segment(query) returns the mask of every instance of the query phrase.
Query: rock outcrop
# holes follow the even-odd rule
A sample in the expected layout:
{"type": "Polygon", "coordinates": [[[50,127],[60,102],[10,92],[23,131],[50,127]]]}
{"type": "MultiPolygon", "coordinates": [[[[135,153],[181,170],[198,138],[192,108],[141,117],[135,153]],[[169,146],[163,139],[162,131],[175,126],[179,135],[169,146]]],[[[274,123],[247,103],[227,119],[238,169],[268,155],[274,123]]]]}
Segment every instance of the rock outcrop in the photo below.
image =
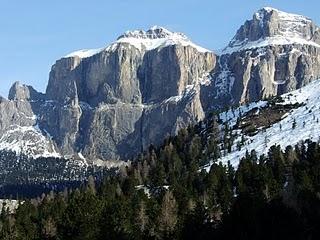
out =
{"type": "Polygon", "coordinates": [[[10,100],[19,101],[36,101],[43,100],[45,99],[45,95],[36,91],[32,86],[23,85],[19,82],[15,82],[12,86],[9,91],[8,99],[10,100]]]}
{"type": "Polygon", "coordinates": [[[86,157],[104,159],[129,158],[151,144],[158,144],[167,136],[177,132],[180,128],[203,118],[204,114],[199,101],[199,91],[187,91],[189,87],[196,88],[199,84],[200,76],[213,70],[215,66],[215,55],[208,51],[193,44],[182,34],[170,32],[162,28],[152,28],[146,32],[142,31],[127,32],[109,47],[96,52],[92,56],[72,54],[58,61],[52,69],[46,94],[49,100],[64,106],[57,115],[65,120],[59,120],[52,125],[49,119],[47,125],[44,118],[42,123],[44,127],[48,126],[58,140],[57,144],[64,154],[81,151],[86,157]],[[53,132],[60,129],[59,134],[53,132]]]}
{"type": "Polygon", "coordinates": [[[45,103],[43,94],[36,91],[30,86],[22,85],[17,82],[11,87],[9,94],[9,100],[2,98],[0,101],[0,149],[6,149],[14,151],[18,153],[25,153],[37,157],[41,156],[50,157],[59,157],[60,155],[57,151],[55,143],[51,138],[48,132],[40,129],[38,123],[38,115],[40,115],[41,106],[45,103]]]}

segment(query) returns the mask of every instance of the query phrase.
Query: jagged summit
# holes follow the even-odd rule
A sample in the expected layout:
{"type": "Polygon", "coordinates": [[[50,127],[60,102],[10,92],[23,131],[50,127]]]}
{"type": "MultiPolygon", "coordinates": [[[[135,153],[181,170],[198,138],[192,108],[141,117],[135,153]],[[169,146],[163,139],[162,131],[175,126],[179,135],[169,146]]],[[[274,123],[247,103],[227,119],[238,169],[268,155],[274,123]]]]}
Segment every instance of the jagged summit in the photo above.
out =
{"type": "Polygon", "coordinates": [[[251,20],[247,20],[240,28],[227,47],[223,51],[223,53],[230,53],[247,49],[262,47],[270,45],[287,45],[291,44],[310,45],[320,47],[320,29],[308,18],[300,15],[284,12],[274,8],[268,7],[264,7],[256,12],[251,20]]]}
{"type": "Polygon", "coordinates": [[[157,26],[154,26],[149,29],[145,31],[143,30],[139,30],[127,31],[119,37],[118,37],[116,41],[106,47],[95,49],[86,49],[73,52],[65,56],[64,58],[76,57],[83,58],[87,58],[97,54],[103,51],[114,51],[119,44],[128,44],[135,47],[140,51],[149,51],[157,48],[169,46],[173,45],[190,46],[197,49],[200,52],[212,52],[195,44],[188,38],[185,34],[177,32],[172,32],[165,28],[157,26]]]}
{"type": "Polygon", "coordinates": [[[45,98],[44,94],[38,92],[31,86],[23,84],[18,81],[16,81],[11,87],[9,91],[8,99],[11,100],[19,100],[19,101],[24,100],[31,101],[29,100],[34,100],[34,101],[43,99],[45,98]]]}
{"type": "Polygon", "coordinates": [[[174,36],[175,35],[180,37],[181,38],[187,39],[188,38],[184,35],[185,34],[172,32],[167,29],[163,27],[158,26],[154,26],[147,30],[148,31],[140,30],[128,31],[126,32],[117,39],[127,38],[146,39],[154,39],[169,38],[174,36]]]}
{"type": "Polygon", "coordinates": [[[259,10],[254,14],[254,18],[258,21],[261,27],[268,27],[265,25],[272,22],[276,22],[280,25],[278,31],[268,33],[270,36],[275,35],[292,36],[301,35],[301,37],[308,37],[304,34],[308,33],[308,29],[304,29],[312,25],[312,20],[304,16],[285,12],[274,8],[266,7],[259,10]]]}
{"type": "Polygon", "coordinates": [[[260,9],[253,15],[256,16],[266,16],[272,14],[273,12],[278,14],[282,16],[283,20],[287,19],[298,19],[303,21],[307,21],[311,22],[312,20],[309,18],[302,15],[286,12],[272,7],[268,7],[268,6],[260,9]]]}

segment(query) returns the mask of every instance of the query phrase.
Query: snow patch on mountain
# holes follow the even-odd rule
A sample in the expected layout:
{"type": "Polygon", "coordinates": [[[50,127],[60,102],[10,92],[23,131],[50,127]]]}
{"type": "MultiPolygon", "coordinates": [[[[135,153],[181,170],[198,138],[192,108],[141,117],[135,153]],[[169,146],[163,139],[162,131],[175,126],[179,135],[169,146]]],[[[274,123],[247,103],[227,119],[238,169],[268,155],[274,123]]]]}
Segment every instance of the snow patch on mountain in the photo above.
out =
{"type": "Polygon", "coordinates": [[[187,38],[187,36],[181,33],[176,32],[172,32],[162,27],[156,26],[152,26],[149,30],[145,31],[143,30],[127,31],[114,42],[106,47],[94,49],[87,49],[75,51],[63,57],[65,58],[76,57],[83,58],[87,58],[100,53],[104,51],[114,51],[119,44],[125,43],[135,47],[140,51],[148,51],[159,48],[164,47],[175,45],[185,46],[189,46],[194,48],[201,52],[212,52],[209,50],[204,48],[197,45],[187,38]]]}
{"type": "Polygon", "coordinates": [[[247,39],[244,41],[237,41],[233,42],[232,46],[226,48],[222,50],[221,54],[231,54],[234,52],[239,52],[245,50],[260,48],[269,46],[278,45],[291,45],[295,44],[300,45],[308,45],[320,48],[320,45],[312,41],[309,41],[299,37],[281,36],[277,36],[273,37],[269,37],[255,41],[251,41],[251,42],[247,39]]]}
{"type": "Polygon", "coordinates": [[[63,57],[65,58],[76,57],[76,56],[80,58],[87,58],[97,54],[103,51],[104,51],[105,48],[100,48],[96,49],[84,49],[73,52],[63,57]]]}
{"type": "Polygon", "coordinates": [[[43,157],[53,157],[58,158],[62,156],[56,151],[54,146],[51,141],[44,136],[41,131],[37,125],[33,126],[23,126],[13,125],[0,137],[0,150],[14,151],[17,154],[25,154],[34,158],[43,157]]]}
{"type": "MultiPolygon", "coordinates": [[[[289,104],[302,103],[303,105],[295,109],[284,115],[280,121],[272,125],[268,128],[260,131],[254,136],[244,136],[246,140],[244,145],[239,152],[237,148],[237,143],[241,141],[243,134],[240,134],[233,144],[231,153],[228,153],[222,156],[218,161],[226,165],[229,160],[233,166],[237,167],[239,163],[240,159],[244,157],[247,151],[250,152],[254,149],[258,156],[267,153],[271,146],[279,144],[283,150],[290,145],[295,145],[302,141],[309,139],[314,141],[318,141],[320,137],[320,79],[312,82],[308,85],[298,90],[285,94],[281,96],[284,102],[276,104],[281,104],[285,105],[289,104]]],[[[242,106],[237,109],[228,111],[219,115],[223,122],[228,122],[231,127],[235,125],[239,114],[243,114],[257,107],[262,108],[267,106],[267,101],[258,101],[260,102],[250,104],[246,106],[242,106]]],[[[204,167],[208,172],[212,163],[211,163],[204,167]]]]}
{"type": "Polygon", "coordinates": [[[171,32],[164,28],[156,26],[145,32],[141,31],[127,32],[126,34],[120,37],[117,41],[119,43],[128,43],[134,46],[141,51],[144,49],[148,51],[159,48],[173,45],[190,46],[196,49],[200,52],[210,52],[210,51],[195,44],[188,39],[185,34],[175,32],[171,32]]]}

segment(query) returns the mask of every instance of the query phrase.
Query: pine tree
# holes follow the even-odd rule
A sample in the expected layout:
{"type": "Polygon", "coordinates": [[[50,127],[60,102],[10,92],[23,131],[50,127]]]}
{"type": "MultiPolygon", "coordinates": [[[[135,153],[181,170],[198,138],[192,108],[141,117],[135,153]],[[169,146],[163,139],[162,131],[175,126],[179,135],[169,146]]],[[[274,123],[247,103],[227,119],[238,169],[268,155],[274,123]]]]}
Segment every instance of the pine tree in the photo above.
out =
{"type": "Polygon", "coordinates": [[[55,239],[55,238],[57,235],[57,225],[54,219],[50,216],[47,219],[43,220],[42,226],[43,224],[42,235],[43,239],[55,239]]]}
{"type": "Polygon", "coordinates": [[[136,224],[139,229],[140,232],[143,233],[147,230],[147,227],[149,223],[149,219],[146,212],[147,211],[145,202],[142,200],[139,205],[139,208],[138,213],[136,217],[136,224]]]}
{"type": "Polygon", "coordinates": [[[173,231],[174,230],[178,220],[177,211],[177,204],[172,192],[169,189],[165,194],[162,201],[160,215],[158,220],[159,224],[159,229],[160,233],[164,236],[170,235],[173,231]]]}

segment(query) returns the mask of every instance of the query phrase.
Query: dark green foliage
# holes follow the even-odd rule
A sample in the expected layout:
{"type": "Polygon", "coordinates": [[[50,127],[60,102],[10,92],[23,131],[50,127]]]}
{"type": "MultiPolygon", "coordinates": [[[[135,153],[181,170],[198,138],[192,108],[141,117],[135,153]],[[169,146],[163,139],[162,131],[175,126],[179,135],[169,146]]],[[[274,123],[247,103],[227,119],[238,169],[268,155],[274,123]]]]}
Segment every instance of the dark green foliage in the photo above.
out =
{"type": "Polygon", "coordinates": [[[49,193],[31,201],[27,201],[19,207],[15,215],[3,210],[0,216],[0,239],[48,239],[52,240],[65,239],[186,239],[319,239],[320,219],[320,148],[319,143],[308,141],[293,147],[289,147],[284,151],[278,146],[273,146],[267,155],[258,157],[255,151],[246,154],[236,170],[229,162],[226,166],[216,162],[225,145],[226,152],[232,144],[233,137],[229,128],[225,125],[225,133],[220,140],[217,136],[217,121],[212,119],[180,131],[177,136],[168,138],[160,148],[151,147],[144,153],[139,155],[130,167],[122,168],[118,174],[106,177],[103,181],[95,182],[91,176],[86,184],[75,190],[66,190],[60,193],[49,193]],[[202,170],[201,166],[210,162],[211,167],[209,172],[202,170]]]}

